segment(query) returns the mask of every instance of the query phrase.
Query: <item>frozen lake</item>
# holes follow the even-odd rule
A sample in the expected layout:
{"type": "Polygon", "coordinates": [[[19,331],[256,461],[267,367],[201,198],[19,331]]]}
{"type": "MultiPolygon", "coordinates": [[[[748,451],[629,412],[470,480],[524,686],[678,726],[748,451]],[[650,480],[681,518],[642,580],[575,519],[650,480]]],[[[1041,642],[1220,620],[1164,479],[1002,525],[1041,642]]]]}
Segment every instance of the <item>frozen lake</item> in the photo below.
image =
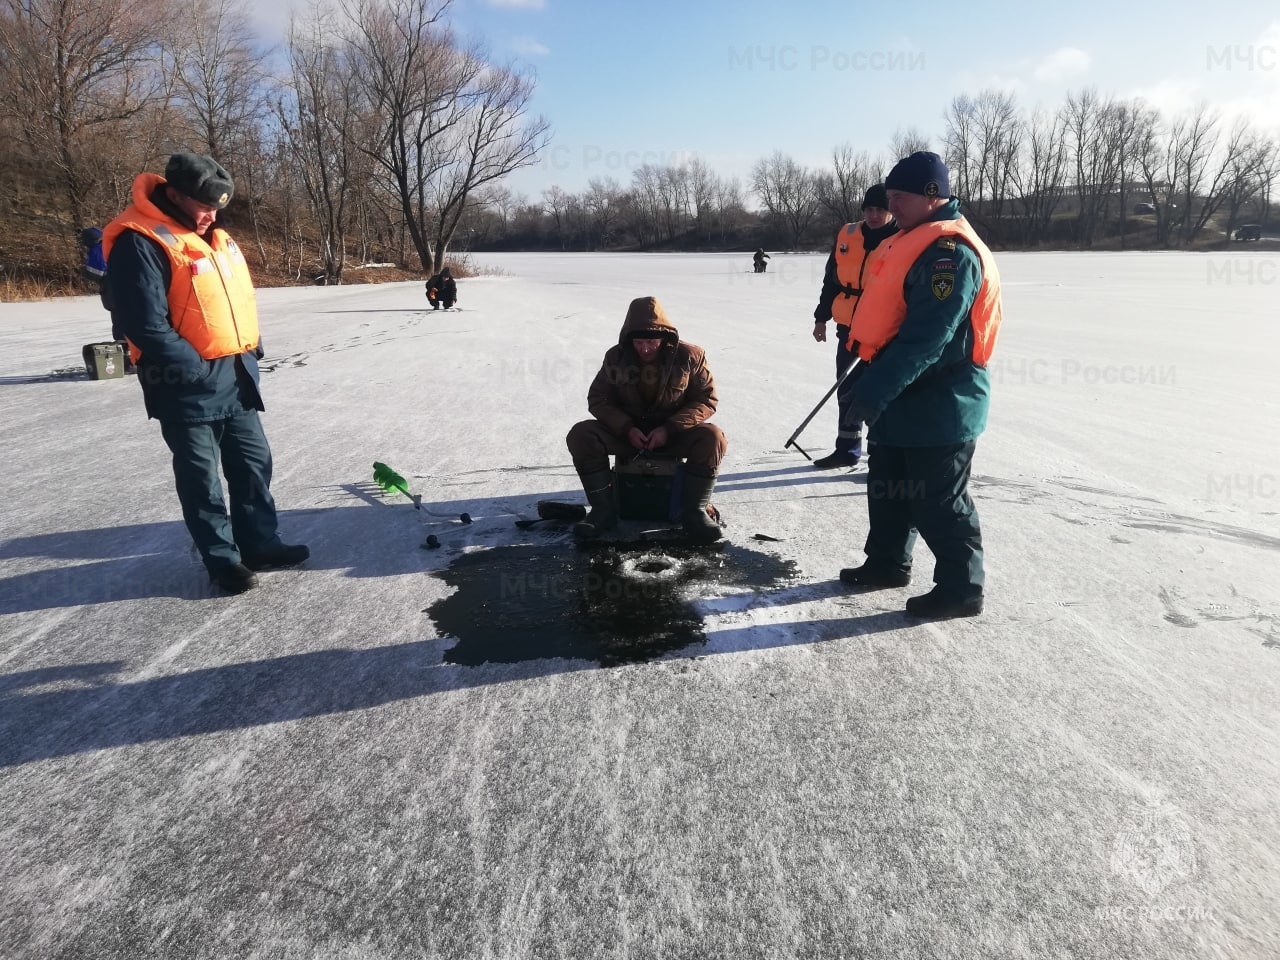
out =
{"type": "MultiPolygon", "coordinates": [[[[1280,406],[1276,396],[1280,256],[1263,254],[1000,254],[1006,318],[994,360],[991,426],[978,443],[973,484],[987,547],[987,613],[974,620],[922,625],[901,615],[904,598],[928,590],[932,558],[920,543],[912,588],[850,595],[835,574],[862,558],[865,472],[819,472],[782,444],[832,382],[834,345],[810,337],[824,257],[775,255],[763,276],[739,255],[477,255],[501,275],[459,281],[460,311],[428,312],[421,284],[260,291],[266,410],[284,538],[312,547],[305,567],[260,575],[261,587],[239,597],[217,596],[190,548],[158,426],[146,420],[137,383],[57,377],[110,328],[96,298],[0,306],[0,435],[3,439],[0,562],[0,954],[7,958],[119,957],[390,958],[910,957],[1271,958],[1280,955],[1280,406]],[[715,500],[729,521],[725,571],[692,577],[676,599],[695,632],[653,654],[610,665],[523,619],[524,610],[602,632],[568,534],[513,526],[543,497],[581,498],[563,439],[633,296],[657,295],[685,338],[706,347],[730,447],[715,500]],[[503,655],[459,656],[459,637],[440,629],[442,615],[501,635],[503,655]],[[390,463],[424,499],[422,512],[372,485],[372,461],[390,463]]],[[[834,403],[799,441],[816,456],[834,440],[834,403]]]]}

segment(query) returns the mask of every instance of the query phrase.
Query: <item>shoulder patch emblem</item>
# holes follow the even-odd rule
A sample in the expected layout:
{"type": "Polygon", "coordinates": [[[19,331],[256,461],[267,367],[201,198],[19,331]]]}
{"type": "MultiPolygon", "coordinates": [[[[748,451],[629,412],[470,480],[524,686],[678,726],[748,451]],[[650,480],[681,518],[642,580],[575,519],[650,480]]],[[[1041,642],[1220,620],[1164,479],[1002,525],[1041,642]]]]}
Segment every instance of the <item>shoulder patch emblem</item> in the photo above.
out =
{"type": "Polygon", "coordinates": [[[954,289],[954,273],[935,273],[931,279],[931,287],[936,299],[942,301],[948,298],[954,289]]]}
{"type": "Polygon", "coordinates": [[[957,261],[950,259],[939,259],[934,262],[931,269],[936,272],[939,271],[949,271],[954,272],[958,266],[957,261]]]}
{"type": "Polygon", "coordinates": [[[158,224],[155,228],[156,235],[168,246],[176,248],[180,246],[180,242],[177,238],[167,227],[162,224],[158,224]]]}

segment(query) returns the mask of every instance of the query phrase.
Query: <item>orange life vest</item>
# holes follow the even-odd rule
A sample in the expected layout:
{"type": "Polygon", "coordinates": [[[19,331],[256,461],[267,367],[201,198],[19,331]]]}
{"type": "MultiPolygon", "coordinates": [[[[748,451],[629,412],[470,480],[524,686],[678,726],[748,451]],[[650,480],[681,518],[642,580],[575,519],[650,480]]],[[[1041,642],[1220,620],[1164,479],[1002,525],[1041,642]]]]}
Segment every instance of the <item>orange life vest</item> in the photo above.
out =
{"type": "Polygon", "coordinates": [[[886,240],[870,252],[866,251],[862,228],[864,220],[844,225],[838,235],[834,254],[838,280],[841,285],[841,290],[833,301],[831,309],[832,319],[840,326],[849,326],[862,293],[868,265],[879,256],[886,240]]]}
{"type": "Polygon", "coordinates": [[[877,249],[850,330],[848,345],[851,350],[856,340],[858,355],[868,362],[895,336],[907,314],[904,286],[908,272],[924,252],[939,240],[949,236],[959,237],[978,253],[982,269],[982,281],[970,311],[970,318],[974,333],[973,361],[984,367],[991,357],[1002,318],[1000,278],[993,256],[964,217],[953,220],[928,221],[906,232],[900,232],[885,240],[877,249]]]}
{"type": "MultiPolygon", "coordinates": [[[[134,203],[104,228],[103,251],[108,257],[116,239],[126,230],[132,230],[155,240],[167,253],[170,263],[171,279],[167,293],[170,323],[183,339],[189,342],[205,360],[238,354],[258,346],[259,332],[255,296],[247,263],[237,244],[225,231],[215,226],[208,231],[207,239],[174,221],[151,202],[150,194],[166,181],[157,175],[145,172],[134,179],[132,194],[134,203]]],[[[130,342],[130,352],[136,364],[141,355],[140,350],[130,342]]]]}

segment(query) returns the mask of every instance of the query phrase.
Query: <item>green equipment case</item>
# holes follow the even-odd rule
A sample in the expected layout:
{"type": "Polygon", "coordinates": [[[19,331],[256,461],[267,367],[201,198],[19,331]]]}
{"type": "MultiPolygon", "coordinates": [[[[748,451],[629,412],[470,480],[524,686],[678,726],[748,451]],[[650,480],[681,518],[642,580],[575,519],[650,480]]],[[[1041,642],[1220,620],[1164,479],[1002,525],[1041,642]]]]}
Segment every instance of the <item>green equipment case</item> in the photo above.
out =
{"type": "Polygon", "coordinates": [[[90,379],[98,380],[123,377],[125,373],[125,357],[120,343],[112,341],[87,344],[82,347],[82,354],[85,366],[90,379]]]}

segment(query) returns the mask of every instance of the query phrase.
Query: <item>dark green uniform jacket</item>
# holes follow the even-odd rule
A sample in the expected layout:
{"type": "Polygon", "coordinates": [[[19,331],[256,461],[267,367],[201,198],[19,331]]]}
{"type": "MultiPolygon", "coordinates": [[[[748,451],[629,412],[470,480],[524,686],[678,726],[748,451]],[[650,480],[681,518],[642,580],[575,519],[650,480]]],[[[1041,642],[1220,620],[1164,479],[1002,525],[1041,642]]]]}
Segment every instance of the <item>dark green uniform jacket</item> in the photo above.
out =
{"type": "MultiPolygon", "coordinates": [[[[903,288],[908,312],[897,334],[876,356],[852,388],[852,406],[848,415],[870,423],[869,442],[902,447],[941,446],[969,442],[981,434],[986,426],[990,387],[988,371],[971,360],[974,337],[969,314],[983,277],[979,255],[960,238],[947,238],[927,248],[910,269],[903,288]],[[931,282],[936,275],[944,279],[936,285],[931,282]],[[951,284],[945,282],[947,274],[955,278],[951,284]]],[[[953,199],[936,211],[931,220],[959,219],[959,203],[953,199]]]]}

